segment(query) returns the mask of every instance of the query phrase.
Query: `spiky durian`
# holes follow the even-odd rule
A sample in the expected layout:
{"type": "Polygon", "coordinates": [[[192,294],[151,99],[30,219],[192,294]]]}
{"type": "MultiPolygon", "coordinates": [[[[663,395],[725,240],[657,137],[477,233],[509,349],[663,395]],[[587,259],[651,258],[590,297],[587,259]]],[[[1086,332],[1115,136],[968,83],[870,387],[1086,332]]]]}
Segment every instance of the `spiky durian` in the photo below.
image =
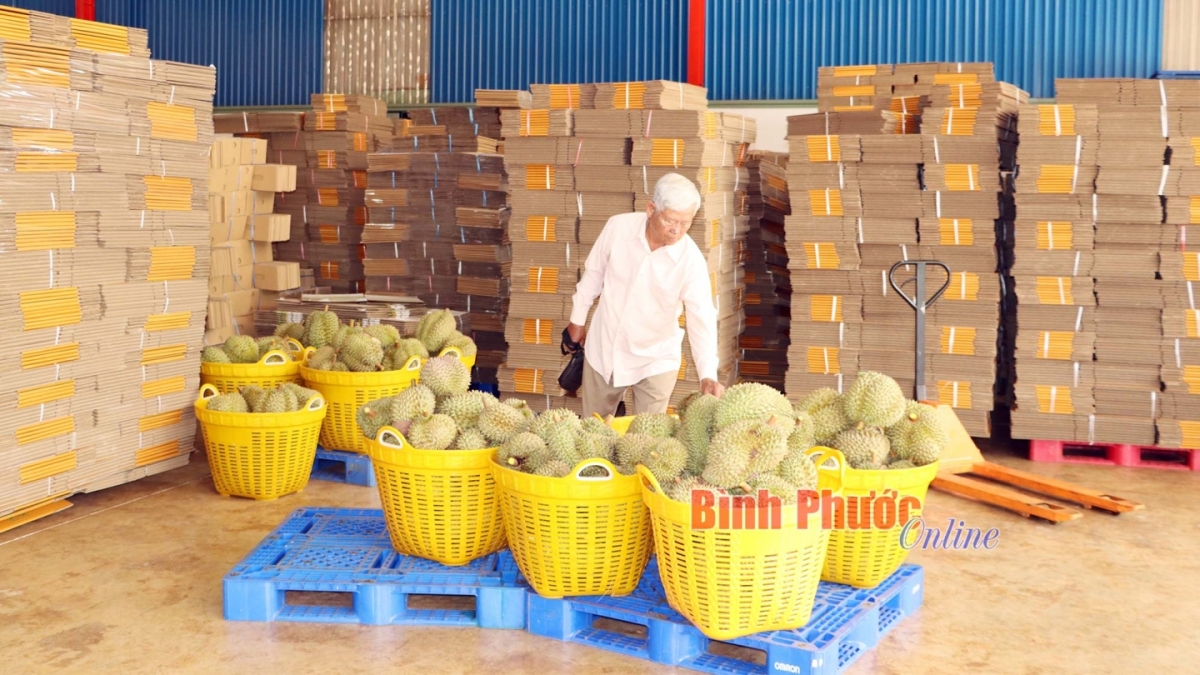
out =
{"type": "Polygon", "coordinates": [[[466,393],[470,385],[470,375],[465,365],[458,359],[452,356],[430,358],[422,367],[420,377],[421,383],[429,387],[439,397],[446,397],[466,393]]]}
{"type": "Polygon", "coordinates": [[[207,410],[213,412],[245,413],[250,412],[248,404],[242,395],[235,392],[215,396],[208,399],[207,406],[207,410]]]}
{"type": "Polygon", "coordinates": [[[436,398],[432,390],[421,384],[416,384],[404,390],[399,394],[391,398],[390,415],[393,421],[412,421],[426,419],[435,413],[436,407],[436,398]]]}
{"type": "Polygon", "coordinates": [[[232,361],[221,346],[210,346],[203,349],[201,355],[201,362],[206,363],[231,363],[232,361]]]}
{"type": "Polygon", "coordinates": [[[538,435],[528,432],[518,432],[500,446],[498,450],[497,459],[499,463],[510,468],[519,469],[533,454],[548,451],[545,443],[538,435]]]}
{"type": "Polygon", "coordinates": [[[806,453],[806,449],[792,448],[780,463],[775,472],[790,484],[801,490],[815,490],[818,485],[818,475],[817,466],[806,453]]]}
{"type": "Polygon", "coordinates": [[[384,356],[383,349],[378,340],[365,333],[351,333],[342,340],[339,352],[339,360],[345,363],[352,372],[375,372],[379,370],[384,356]]]}
{"type": "Polygon", "coordinates": [[[469,391],[464,394],[443,398],[437,404],[437,412],[453,417],[461,430],[475,427],[479,416],[486,407],[499,404],[498,400],[490,394],[477,391],[469,391]]]}
{"type": "Polygon", "coordinates": [[[653,413],[649,414],[640,414],[634,417],[628,429],[628,433],[641,433],[661,438],[667,438],[674,435],[679,425],[679,420],[665,413],[653,413]]]}
{"type": "Polygon", "coordinates": [[[746,420],[764,422],[771,417],[775,417],[778,425],[784,427],[788,434],[792,430],[794,413],[792,405],[783,394],[771,387],[758,383],[741,383],[731,387],[721,396],[714,412],[713,428],[719,431],[735,422],[746,420]]]}
{"type": "Polygon", "coordinates": [[[877,428],[867,426],[860,422],[856,427],[842,431],[836,438],[833,443],[834,448],[841,451],[850,467],[857,469],[865,469],[869,467],[877,467],[885,464],[890,450],[890,445],[885,434],[877,428]]]}
{"type": "Polygon", "coordinates": [[[688,452],[685,446],[679,441],[673,438],[657,438],[642,454],[642,462],[658,481],[660,485],[678,478],[686,468],[688,461],[688,452]]]}
{"type": "Polygon", "coordinates": [[[443,450],[449,448],[454,442],[458,434],[458,430],[452,419],[445,415],[435,414],[425,419],[414,420],[409,428],[406,437],[413,446],[420,449],[443,450]]]}
{"type": "Polygon", "coordinates": [[[356,420],[360,430],[366,438],[373,440],[377,437],[379,431],[382,427],[392,424],[391,408],[392,404],[392,398],[386,397],[368,402],[359,408],[356,415],[356,420]]]}
{"type": "Polygon", "coordinates": [[[843,407],[848,418],[854,422],[861,422],[869,426],[883,428],[893,425],[904,416],[907,401],[901,389],[894,379],[876,371],[861,371],[843,399],[843,407]]]}
{"type": "Polygon", "coordinates": [[[469,337],[457,331],[453,331],[441,349],[452,347],[457,348],[463,357],[471,357],[477,355],[477,344],[469,337]]]}
{"type": "Polygon", "coordinates": [[[469,429],[460,431],[453,448],[463,450],[470,450],[483,449],[491,447],[482,433],[477,429],[469,429]]]}
{"type": "Polygon", "coordinates": [[[382,349],[386,351],[395,345],[401,338],[400,334],[396,327],[386,324],[377,324],[368,326],[364,329],[364,333],[378,340],[382,349]]]}
{"type": "Polygon", "coordinates": [[[229,357],[232,363],[247,364],[258,362],[259,352],[257,343],[254,337],[246,335],[235,335],[229,337],[224,344],[224,350],[229,357]]]}
{"type": "Polygon", "coordinates": [[[335,313],[327,311],[313,311],[306,317],[304,325],[304,333],[301,340],[304,345],[319,348],[332,344],[340,326],[340,321],[335,313]]]}
{"type": "Polygon", "coordinates": [[[675,436],[687,447],[689,455],[688,472],[698,476],[704,471],[711,438],[714,432],[713,419],[719,400],[716,396],[705,394],[692,399],[682,415],[681,422],[675,436]]]}
{"type": "Polygon", "coordinates": [[[456,321],[450,310],[445,309],[428,312],[419,322],[415,332],[416,337],[424,346],[430,354],[435,354],[441,351],[452,334],[456,329],[456,321]]]}
{"type": "Polygon", "coordinates": [[[497,405],[485,408],[480,414],[477,420],[477,426],[489,441],[498,444],[504,444],[518,434],[524,431],[528,425],[528,420],[522,411],[512,405],[497,405]]]}

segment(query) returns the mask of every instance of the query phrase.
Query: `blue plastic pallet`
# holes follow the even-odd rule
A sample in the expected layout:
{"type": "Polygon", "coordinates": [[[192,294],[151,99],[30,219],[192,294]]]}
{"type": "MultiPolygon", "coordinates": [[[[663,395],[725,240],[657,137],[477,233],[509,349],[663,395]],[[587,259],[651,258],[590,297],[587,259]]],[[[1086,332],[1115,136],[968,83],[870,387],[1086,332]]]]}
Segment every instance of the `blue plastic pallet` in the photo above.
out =
{"type": "Polygon", "coordinates": [[[636,590],[630,596],[616,597],[591,596],[552,600],[529,593],[528,613],[529,633],[583,644],[659,663],[722,675],[762,674],[777,675],[835,675],[842,672],[867,651],[875,647],[883,636],[923,604],[923,568],[906,564],[876,589],[864,590],[821,582],[811,619],[806,626],[795,630],[766,632],[722,642],[711,640],[668,605],[653,558],[636,590]],[[608,619],[646,627],[644,638],[596,626],[596,619],[608,619]],[[756,651],[743,653],[765,663],[730,655],[736,651],[716,645],[732,645],[756,651]]]}
{"type": "Polygon", "coordinates": [[[392,547],[381,510],[308,508],[295,511],[224,577],[224,616],[227,620],[414,625],[466,626],[515,629],[525,629],[527,585],[519,581],[519,571],[507,549],[455,568],[420,558],[398,554],[392,547]],[[475,609],[423,609],[410,607],[410,596],[474,596],[475,609]],[[308,592],[309,604],[290,604],[288,592],[308,592]],[[332,606],[327,600],[351,600],[343,606],[332,606]]]}
{"type": "Polygon", "coordinates": [[[311,475],[312,479],[344,483],[366,487],[376,487],[376,479],[370,457],[366,455],[357,453],[324,449],[318,446],[311,475]]]}

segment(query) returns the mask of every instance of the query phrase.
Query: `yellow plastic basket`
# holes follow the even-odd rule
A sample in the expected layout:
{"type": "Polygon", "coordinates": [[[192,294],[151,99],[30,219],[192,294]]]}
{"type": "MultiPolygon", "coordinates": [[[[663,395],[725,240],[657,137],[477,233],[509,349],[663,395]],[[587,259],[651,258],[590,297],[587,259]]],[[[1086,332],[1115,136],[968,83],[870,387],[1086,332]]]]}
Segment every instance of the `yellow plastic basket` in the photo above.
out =
{"type": "Polygon", "coordinates": [[[308,483],[316,454],[318,434],[328,409],[323,398],[318,394],[309,400],[302,411],[286,413],[242,413],[214,412],[207,409],[208,399],[219,393],[211,384],[204,384],[194,405],[197,418],[201,426],[215,488],[222,495],[243,497],[260,500],[270,500],[302,490],[308,483]]]}
{"type": "Polygon", "coordinates": [[[385,517],[393,546],[401,553],[433,560],[449,566],[462,565],[506,547],[506,543],[497,487],[491,469],[494,448],[479,450],[429,450],[413,448],[396,428],[384,426],[374,440],[366,440],[367,453],[372,461],[385,517]]]}
{"type": "Polygon", "coordinates": [[[236,392],[245,387],[253,385],[268,389],[289,382],[300,384],[302,380],[300,373],[300,361],[304,347],[298,341],[288,338],[289,351],[270,350],[255,364],[201,363],[201,384],[211,384],[222,394],[236,392]]]}
{"type": "Polygon", "coordinates": [[[612,464],[602,459],[591,459],[580,462],[567,477],[557,478],[530,475],[498,464],[493,457],[492,468],[501,495],[501,509],[510,549],[523,575],[538,594],[548,598],[585,595],[627,596],[637,585],[650,556],[651,532],[649,513],[641,500],[638,476],[622,476],[612,464]],[[603,477],[581,477],[580,472],[591,466],[602,466],[610,475],[603,477]]]}
{"type": "MultiPolygon", "coordinates": [[[[357,422],[357,412],[360,407],[370,401],[395,395],[413,385],[418,379],[421,362],[418,357],[413,356],[402,370],[371,372],[337,372],[311,369],[302,364],[299,370],[306,386],[320,392],[327,401],[329,412],[321,429],[320,444],[327,449],[366,454],[365,439],[357,422]]],[[[314,350],[310,347],[305,350],[305,362],[314,350]]]]}
{"type": "MultiPolygon", "coordinates": [[[[780,528],[744,529],[692,529],[692,505],[667,498],[650,472],[639,465],[643,497],[651,513],[658,560],[659,573],[669,604],[712,640],[728,640],[764,631],[794,629],[805,625],[811,617],[830,532],[822,528],[820,510],[808,517],[806,528],[798,527],[797,507],[784,505],[779,515],[780,528]]],[[[820,488],[829,490],[831,495],[840,494],[844,462],[839,451],[814,447],[809,454],[816,454],[819,465],[831,457],[837,459],[837,470],[822,466],[819,470],[820,488]]],[[[759,515],[750,522],[771,524],[759,515]]]]}
{"type": "Polygon", "coordinates": [[[909,519],[920,516],[929,485],[936,476],[939,462],[924,466],[899,470],[857,470],[847,467],[844,482],[844,497],[868,497],[873,491],[877,497],[887,497],[896,508],[890,509],[891,519],[879,501],[874,501],[870,512],[859,513],[865,502],[850,499],[842,508],[834,508],[834,528],[830,534],[829,549],[821,580],[863,588],[874,588],[895,572],[908,556],[908,550],[900,543],[905,523],[901,518],[903,497],[915,497],[904,504],[909,519]],[[859,524],[868,526],[864,529],[857,529],[859,524]]]}

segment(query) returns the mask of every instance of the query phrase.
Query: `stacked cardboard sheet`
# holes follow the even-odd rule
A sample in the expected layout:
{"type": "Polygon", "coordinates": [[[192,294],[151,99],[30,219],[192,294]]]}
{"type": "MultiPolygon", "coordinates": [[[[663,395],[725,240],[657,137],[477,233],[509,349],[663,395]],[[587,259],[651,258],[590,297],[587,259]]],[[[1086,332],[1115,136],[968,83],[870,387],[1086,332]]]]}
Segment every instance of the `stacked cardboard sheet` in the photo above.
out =
{"type": "Polygon", "coordinates": [[[370,293],[397,293],[416,296],[429,306],[469,313],[478,348],[476,381],[493,382],[504,353],[503,324],[509,289],[505,274],[508,252],[503,232],[507,215],[503,157],[493,151],[500,132],[499,110],[482,108],[435,108],[412,111],[402,134],[394,139],[393,152],[372,154],[368,157],[366,201],[370,217],[363,234],[366,291],[370,293]],[[494,152],[479,152],[484,145],[494,152]]]}
{"type": "Polygon", "coordinates": [[[299,262],[302,270],[312,269],[316,285],[337,292],[361,292],[365,287],[361,247],[364,237],[364,228],[370,219],[366,196],[368,188],[368,154],[390,151],[400,121],[387,116],[385,103],[372,97],[360,95],[313,94],[312,110],[302,115],[302,131],[257,132],[268,139],[268,162],[298,166],[296,192],[276,194],[276,212],[291,216],[291,238],[274,245],[276,260],[299,262]]]}
{"type": "Polygon", "coordinates": [[[186,464],[196,432],[192,406],[198,387],[210,258],[207,190],[214,70],[207,68],[148,60],[144,33],[102,24],[83,26],[66,19],[5,8],[0,14],[0,58],[4,95],[0,107],[0,153],[6,166],[0,184],[0,304],[6,317],[0,332],[6,348],[0,373],[4,457],[0,464],[0,515],[18,522],[55,509],[52,503],[77,492],[101,489],[186,464]],[[54,42],[40,45],[13,39],[14,31],[24,38],[54,42]]]}
{"type": "Polygon", "coordinates": [[[300,263],[273,260],[272,243],[289,240],[291,230],[291,215],[273,213],[276,192],[294,192],[296,184],[296,166],[267,163],[267,141],[259,139],[230,138],[216,140],[209,155],[209,208],[212,260],[209,278],[209,299],[205,340],[206,344],[218,344],[235,334],[255,335],[255,312],[275,306],[280,292],[300,287],[300,263]]]}
{"type": "MultiPolygon", "coordinates": [[[[1006,158],[1012,158],[1016,142],[1013,108],[1028,96],[1009,85],[991,82],[990,65],[952,64],[909,64],[875,70],[892,76],[889,102],[899,104],[898,114],[920,120],[920,132],[870,122],[868,113],[856,109],[789,118],[791,157],[787,168],[793,214],[787,219],[787,246],[793,286],[787,394],[797,400],[821,386],[844,390],[860,370],[880,371],[896,379],[907,392],[915,391],[915,318],[913,310],[892,288],[888,274],[895,263],[907,260],[939,260],[951,267],[950,279],[937,268],[928,268],[930,293],[948,280],[947,290],[926,315],[924,383],[928,397],[952,405],[971,434],[989,435],[994,388],[1007,386],[996,361],[999,355],[1003,257],[998,256],[996,232],[1005,233],[1012,208],[1006,208],[1006,158]]],[[[916,268],[900,266],[894,275],[899,283],[912,278],[916,268]]],[[[902,286],[907,295],[915,293],[915,283],[902,286]]]]}
{"type": "MultiPolygon", "coordinates": [[[[500,370],[501,390],[528,398],[534,407],[581,406],[557,386],[557,377],[567,360],[558,347],[572,309],[572,295],[589,252],[611,216],[647,209],[656,182],[666,173],[677,172],[695,181],[704,200],[689,233],[709,260],[710,282],[719,312],[720,376],[727,385],[736,380],[737,339],[743,324],[743,273],[739,260],[748,224],[745,195],[750,177],[745,165],[746,150],[757,133],[752,119],[706,111],[705,89],[675,82],[656,81],[586,85],[534,85],[533,100],[550,107],[505,112],[505,155],[512,212],[507,229],[512,245],[511,278],[512,294],[506,331],[509,344],[508,362],[500,370]]],[[[700,386],[685,336],[679,382],[672,398],[672,405],[700,386]]]]}
{"type": "Polygon", "coordinates": [[[747,164],[750,180],[748,193],[749,223],[744,252],[745,286],[745,326],[740,337],[739,380],[761,382],[783,390],[787,366],[788,328],[791,308],[791,286],[787,266],[788,261],[784,229],[786,216],[790,214],[790,201],[786,175],[787,155],[781,153],[753,152],[747,164]]]}

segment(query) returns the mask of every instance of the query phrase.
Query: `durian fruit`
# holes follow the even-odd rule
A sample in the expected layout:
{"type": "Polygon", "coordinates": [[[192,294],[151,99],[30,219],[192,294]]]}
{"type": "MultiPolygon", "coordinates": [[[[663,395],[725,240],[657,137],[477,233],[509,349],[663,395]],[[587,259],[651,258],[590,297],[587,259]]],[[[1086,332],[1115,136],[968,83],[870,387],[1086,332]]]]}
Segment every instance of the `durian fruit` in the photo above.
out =
{"type": "Polygon", "coordinates": [[[815,435],[815,426],[811,416],[806,412],[797,410],[795,413],[795,425],[792,432],[788,437],[788,443],[789,451],[798,449],[805,450],[816,446],[815,435]]]}
{"type": "Polygon", "coordinates": [[[581,420],[581,431],[586,433],[604,436],[613,439],[614,444],[620,435],[611,427],[598,418],[591,416],[581,420]]]}
{"type": "Polygon", "coordinates": [[[376,439],[379,431],[382,427],[392,424],[391,408],[393,399],[386,397],[368,402],[359,408],[356,414],[356,420],[359,428],[365,437],[372,440],[376,439]]]}
{"type": "Polygon", "coordinates": [[[543,439],[554,458],[572,466],[582,459],[576,452],[576,430],[565,424],[543,428],[538,435],[543,439]]]}
{"type": "Polygon", "coordinates": [[[780,498],[781,503],[789,505],[797,502],[798,488],[777,474],[763,473],[755,476],[748,481],[744,491],[750,496],[757,498],[759,490],[765,490],[772,496],[780,498]]]}
{"type": "MultiPolygon", "coordinates": [[[[497,444],[504,444],[518,434],[524,432],[529,422],[524,413],[516,407],[509,405],[496,405],[485,408],[478,418],[477,423],[478,428],[490,442],[497,444]]],[[[544,446],[544,442],[536,434],[532,435],[544,446]]]]}
{"type": "Polygon", "coordinates": [[[499,401],[492,395],[484,392],[474,391],[469,391],[466,393],[440,399],[437,404],[436,412],[447,415],[453,418],[460,429],[470,429],[477,425],[478,418],[485,408],[491,405],[499,405],[499,401]]]}
{"type": "Polygon", "coordinates": [[[247,403],[250,412],[262,412],[265,401],[268,395],[267,391],[255,385],[249,385],[240,389],[240,392],[247,403]]]}
{"type": "Polygon", "coordinates": [[[291,338],[302,342],[305,334],[305,328],[302,323],[288,322],[286,323],[277,325],[274,334],[278,338],[291,338]]]}
{"type": "Polygon", "coordinates": [[[748,470],[753,474],[774,472],[788,452],[788,441],[790,437],[786,430],[786,426],[779,424],[778,418],[772,417],[766,422],[755,427],[754,432],[759,439],[756,448],[751,451],[751,459],[748,470]]]}
{"type": "Polygon", "coordinates": [[[890,449],[890,444],[885,434],[877,428],[867,426],[861,422],[859,424],[840,433],[833,442],[833,447],[842,452],[850,466],[855,469],[866,470],[870,467],[877,468],[885,465],[890,449]]]}
{"type": "Polygon", "coordinates": [[[806,453],[807,449],[792,448],[780,463],[775,473],[799,490],[816,490],[818,486],[818,473],[817,466],[806,453]]]}
{"type": "Polygon", "coordinates": [[[823,388],[814,391],[799,404],[799,410],[810,414],[813,424],[814,444],[827,445],[843,430],[852,425],[845,414],[842,395],[832,388],[823,388]]]}
{"type": "Polygon", "coordinates": [[[456,330],[456,321],[452,313],[447,309],[428,312],[419,322],[415,332],[416,337],[430,354],[436,354],[442,350],[446,342],[456,330]]]}
{"type": "Polygon", "coordinates": [[[301,340],[304,345],[319,348],[332,344],[340,326],[340,321],[335,313],[327,311],[314,311],[307,316],[304,325],[305,330],[301,340]]]}
{"type": "Polygon", "coordinates": [[[542,435],[551,428],[565,425],[572,433],[582,429],[582,421],[574,411],[563,408],[557,408],[548,410],[534,417],[530,425],[530,431],[542,435]]]}
{"type": "Polygon", "coordinates": [[[247,364],[258,362],[259,352],[257,341],[253,337],[246,335],[235,335],[229,337],[224,344],[224,350],[229,357],[232,363],[247,364]]]}
{"type": "Polygon", "coordinates": [[[897,423],[904,415],[907,401],[901,389],[894,379],[875,371],[861,371],[843,399],[843,407],[848,418],[853,422],[861,422],[869,426],[884,428],[897,423]]]}
{"type": "Polygon", "coordinates": [[[636,472],[635,468],[637,464],[643,463],[648,452],[654,445],[656,437],[643,434],[627,433],[617,441],[615,452],[618,468],[624,475],[630,475],[636,472]]]}
{"type": "Polygon", "coordinates": [[[250,412],[249,406],[244,398],[241,394],[235,392],[215,396],[208,399],[207,410],[213,412],[245,413],[250,412]]]}
{"type": "Polygon", "coordinates": [[[275,414],[289,412],[293,411],[295,398],[293,394],[291,401],[289,401],[286,390],[280,389],[275,389],[267,394],[266,398],[262,405],[262,412],[275,414]]]}
{"type": "Polygon", "coordinates": [[[518,410],[526,420],[531,421],[537,417],[536,413],[529,407],[528,402],[523,399],[515,398],[503,399],[502,403],[518,410]]]}
{"type": "Polygon", "coordinates": [[[483,449],[491,447],[482,433],[477,429],[472,429],[461,430],[456,439],[453,448],[461,450],[474,450],[483,449]]]}
{"type": "Polygon", "coordinates": [[[713,417],[720,399],[708,394],[704,394],[693,398],[689,395],[690,400],[682,415],[681,422],[675,436],[687,447],[689,455],[688,472],[698,476],[703,472],[706,463],[709,444],[714,431],[713,426],[713,417]]]}
{"type": "Polygon", "coordinates": [[[458,349],[463,357],[471,357],[477,355],[477,346],[474,341],[470,338],[455,330],[446,341],[442,348],[454,347],[458,349]]]}
{"type": "Polygon", "coordinates": [[[201,363],[231,363],[231,360],[222,347],[218,346],[210,346],[204,348],[201,353],[201,363]]]}
{"type": "Polygon", "coordinates": [[[407,364],[414,356],[423,359],[427,359],[430,355],[428,351],[420,341],[414,338],[405,338],[398,341],[394,346],[392,353],[392,370],[398,370],[404,368],[407,364]]]}
{"type": "Polygon", "coordinates": [[[398,342],[401,338],[398,329],[391,325],[383,324],[378,324],[365,327],[363,332],[377,340],[384,351],[388,350],[398,342]]]}
{"type": "Polygon", "coordinates": [[[708,483],[725,488],[732,488],[744,485],[754,472],[772,473],[786,454],[787,450],[784,428],[771,420],[763,424],[752,419],[734,422],[714,435],[710,444],[706,466],[702,476],[708,483]]]}
{"type": "Polygon", "coordinates": [[[939,459],[943,450],[949,443],[948,433],[942,424],[935,408],[910,400],[906,407],[906,413],[896,424],[888,428],[886,432],[892,446],[892,455],[898,459],[908,459],[918,466],[929,464],[939,459]]]}
{"type": "Polygon", "coordinates": [[[326,371],[331,370],[336,361],[336,350],[330,346],[324,346],[319,348],[309,356],[305,366],[311,369],[326,371]]]}
{"type": "Polygon", "coordinates": [[[452,356],[430,358],[422,367],[420,375],[420,383],[427,386],[439,397],[447,397],[466,393],[470,385],[470,375],[465,365],[458,359],[452,356]]]}
{"type": "Polygon", "coordinates": [[[685,396],[676,407],[675,412],[682,419],[685,415],[689,407],[695,402],[705,396],[710,396],[699,391],[695,391],[685,396]]]}
{"type": "Polygon", "coordinates": [[[751,420],[762,422],[772,417],[777,418],[777,423],[790,433],[793,425],[794,412],[792,405],[782,393],[772,387],[758,383],[741,383],[728,388],[720,398],[713,417],[713,427],[717,432],[738,421],[751,420]]]}
{"type": "Polygon", "coordinates": [[[278,350],[288,353],[287,344],[283,339],[273,336],[260,338],[256,341],[258,349],[258,360],[264,358],[269,351],[278,350]]]}
{"type": "Polygon", "coordinates": [[[643,454],[642,462],[661,485],[674,480],[683,474],[688,462],[688,453],[686,447],[679,441],[673,438],[657,438],[643,454]]]}
{"type": "Polygon", "coordinates": [[[348,366],[343,362],[334,360],[335,361],[329,369],[330,370],[336,372],[349,372],[348,366]]]}
{"type": "Polygon", "coordinates": [[[499,463],[514,469],[519,469],[526,463],[528,459],[536,453],[548,451],[545,443],[538,435],[528,432],[522,431],[516,433],[499,447],[497,457],[499,463]]]}
{"type": "Polygon", "coordinates": [[[612,462],[618,437],[591,433],[581,430],[574,436],[575,446],[575,456],[581,459],[602,458],[612,462]]]}
{"type": "Polygon", "coordinates": [[[391,398],[390,415],[393,421],[405,421],[424,420],[435,414],[436,406],[436,397],[431,389],[421,384],[416,384],[402,391],[397,395],[391,398]]]}
{"type": "Polygon", "coordinates": [[[340,345],[339,360],[345,363],[354,372],[374,372],[378,371],[383,360],[383,349],[378,340],[365,333],[352,333],[347,335],[340,345]]]}
{"type": "Polygon", "coordinates": [[[458,430],[453,420],[446,415],[434,414],[425,419],[414,420],[408,430],[406,436],[411,445],[416,448],[422,449],[443,450],[449,448],[454,442],[458,434],[458,430]]]}
{"type": "Polygon", "coordinates": [[[312,389],[304,387],[292,382],[281,385],[284,389],[291,391],[297,398],[301,409],[314,397],[318,395],[318,392],[312,389]]]}
{"type": "Polygon", "coordinates": [[[551,460],[538,464],[537,468],[532,471],[533,475],[558,478],[567,476],[573,467],[569,464],[559,459],[551,459],[551,460]]]}
{"type": "Polygon", "coordinates": [[[692,499],[692,490],[708,487],[700,478],[694,475],[684,475],[666,484],[660,482],[660,486],[667,497],[673,500],[686,503],[690,503],[692,499]]]}
{"type": "Polygon", "coordinates": [[[916,468],[916,465],[912,461],[905,459],[901,459],[888,464],[886,468],[895,470],[916,468]]]}
{"type": "Polygon", "coordinates": [[[665,413],[654,413],[636,415],[629,426],[628,433],[641,433],[661,438],[667,438],[674,435],[679,425],[679,421],[672,416],[665,413]]]}

